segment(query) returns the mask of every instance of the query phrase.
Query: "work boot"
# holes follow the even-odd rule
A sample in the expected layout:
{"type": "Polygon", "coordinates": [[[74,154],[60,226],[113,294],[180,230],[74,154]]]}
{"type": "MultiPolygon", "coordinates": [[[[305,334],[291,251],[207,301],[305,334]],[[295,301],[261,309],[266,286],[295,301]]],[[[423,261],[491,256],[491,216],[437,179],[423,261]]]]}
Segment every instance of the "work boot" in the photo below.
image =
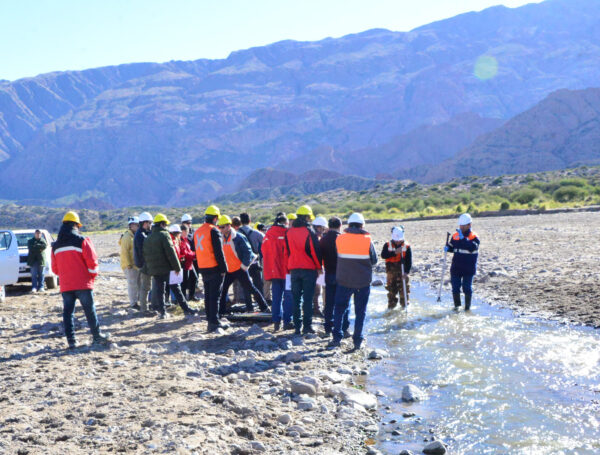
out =
{"type": "Polygon", "coordinates": [[[456,310],[458,308],[461,306],[461,297],[460,293],[453,293],[454,306],[456,310]]]}
{"type": "Polygon", "coordinates": [[[166,313],[160,313],[158,317],[158,318],[162,320],[169,319],[171,317],[168,313],[164,312],[166,313]]]}
{"type": "Polygon", "coordinates": [[[137,303],[132,304],[131,307],[131,308],[136,310],[140,310],[140,306],[139,303],[135,302],[137,303]]]}
{"type": "Polygon", "coordinates": [[[343,333],[343,338],[346,339],[351,338],[352,336],[352,334],[347,330],[346,329],[343,333]]]}
{"type": "Polygon", "coordinates": [[[215,323],[209,322],[207,328],[207,332],[210,333],[215,332],[219,327],[219,325],[215,323]]]}
{"type": "Polygon", "coordinates": [[[308,326],[307,328],[304,328],[303,333],[305,335],[309,334],[313,334],[316,333],[312,326],[308,326]]]}
{"type": "Polygon", "coordinates": [[[68,349],[70,350],[74,350],[78,348],[79,346],[79,345],[76,340],[72,339],[74,340],[68,340],[68,349]]]}
{"type": "Polygon", "coordinates": [[[294,336],[295,335],[301,335],[302,333],[301,334],[301,329],[299,328],[295,328],[294,336]]]}
{"type": "Polygon", "coordinates": [[[260,311],[264,313],[269,313],[271,312],[271,308],[266,304],[259,304],[260,311]]]}
{"type": "Polygon", "coordinates": [[[98,334],[93,337],[93,345],[106,345],[110,343],[110,335],[99,332],[98,334]]]}
{"type": "Polygon", "coordinates": [[[292,330],[296,328],[295,327],[293,323],[289,322],[290,323],[284,323],[283,330],[286,331],[292,330]]]}
{"type": "Polygon", "coordinates": [[[465,294],[465,311],[470,311],[471,304],[472,294],[465,294]]]}
{"type": "Polygon", "coordinates": [[[230,325],[228,320],[224,318],[217,321],[217,327],[226,330],[230,328],[230,325]]]}
{"type": "Polygon", "coordinates": [[[341,340],[332,339],[334,340],[330,341],[326,347],[328,349],[332,349],[339,348],[341,345],[341,340]]]}
{"type": "Polygon", "coordinates": [[[276,332],[278,332],[279,331],[281,327],[281,323],[279,322],[275,322],[274,325],[273,331],[276,332]]]}

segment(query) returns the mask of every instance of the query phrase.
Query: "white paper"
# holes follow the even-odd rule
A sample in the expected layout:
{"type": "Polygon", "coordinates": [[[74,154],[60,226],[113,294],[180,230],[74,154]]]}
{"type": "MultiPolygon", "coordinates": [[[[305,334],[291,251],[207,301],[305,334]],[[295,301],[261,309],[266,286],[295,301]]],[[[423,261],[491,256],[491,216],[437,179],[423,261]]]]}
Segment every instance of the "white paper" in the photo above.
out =
{"type": "Polygon", "coordinates": [[[290,291],[291,291],[291,275],[289,274],[286,275],[285,284],[285,290],[290,291]]]}
{"type": "Polygon", "coordinates": [[[316,281],[316,284],[321,286],[325,286],[325,277],[324,273],[323,273],[319,275],[316,281]]]}
{"type": "Polygon", "coordinates": [[[170,274],[169,284],[181,284],[183,281],[183,273],[181,272],[178,273],[180,274],[177,274],[173,271],[171,271],[170,274]]]}

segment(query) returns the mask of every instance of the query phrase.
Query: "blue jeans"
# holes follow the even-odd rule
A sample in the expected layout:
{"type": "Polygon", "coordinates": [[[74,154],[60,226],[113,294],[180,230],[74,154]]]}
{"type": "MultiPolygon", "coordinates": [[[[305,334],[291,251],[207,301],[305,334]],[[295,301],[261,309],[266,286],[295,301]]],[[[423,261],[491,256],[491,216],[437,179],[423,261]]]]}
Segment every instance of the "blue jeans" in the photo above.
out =
{"type": "Polygon", "coordinates": [[[63,304],[63,320],[66,338],[71,342],[75,340],[74,321],[73,315],[75,307],[76,300],[79,300],[82,306],[91,332],[94,337],[98,336],[99,332],[99,322],[96,313],[92,290],[75,290],[75,291],[62,292],[63,304]]]}
{"type": "Polygon", "coordinates": [[[306,331],[312,327],[312,316],[313,310],[312,303],[318,274],[316,270],[302,269],[291,270],[291,290],[293,297],[293,317],[296,330],[299,330],[303,325],[303,330],[306,331]]]}
{"type": "MultiPolygon", "coordinates": [[[[325,295],[324,318],[324,327],[326,333],[331,333],[334,323],[334,317],[335,297],[337,285],[335,274],[325,273],[325,295]]],[[[344,333],[349,327],[349,307],[348,310],[344,313],[342,327],[344,333]]]]}
{"type": "Polygon", "coordinates": [[[451,278],[452,292],[454,294],[460,294],[461,290],[461,286],[465,295],[472,295],[472,284],[474,275],[459,275],[451,274],[451,278]]]}
{"type": "Polygon", "coordinates": [[[44,290],[44,266],[39,264],[35,264],[30,266],[31,277],[32,283],[32,290],[44,290]]]}
{"type": "Polygon", "coordinates": [[[283,320],[284,324],[289,324],[292,319],[292,309],[293,305],[292,300],[293,300],[291,291],[285,291],[285,279],[272,279],[272,290],[271,288],[272,296],[272,322],[280,322],[283,320]]]}
{"type": "Polygon", "coordinates": [[[337,284],[335,299],[333,337],[335,341],[340,341],[343,337],[343,330],[342,330],[344,314],[349,311],[350,299],[354,295],[355,318],[353,340],[356,347],[360,346],[364,338],[362,334],[366,314],[366,310],[370,292],[370,286],[359,288],[350,288],[337,284]]]}

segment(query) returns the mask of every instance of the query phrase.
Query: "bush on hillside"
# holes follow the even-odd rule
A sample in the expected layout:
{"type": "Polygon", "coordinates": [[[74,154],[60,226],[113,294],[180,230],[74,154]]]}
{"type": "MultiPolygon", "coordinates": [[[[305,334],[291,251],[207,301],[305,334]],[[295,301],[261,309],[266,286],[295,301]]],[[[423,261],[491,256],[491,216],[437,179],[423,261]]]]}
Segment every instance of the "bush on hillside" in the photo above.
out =
{"type": "Polygon", "coordinates": [[[585,190],[577,186],[571,185],[566,186],[562,186],[553,193],[553,199],[558,202],[564,203],[584,199],[588,193],[585,190]]]}
{"type": "Polygon", "coordinates": [[[522,204],[528,204],[542,196],[542,194],[540,190],[533,188],[526,188],[512,193],[510,197],[511,201],[516,202],[522,204]]]}
{"type": "Polygon", "coordinates": [[[510,208],[510,203],[507,201],[503,201],[500,206],[500,210],[502,211],[509,210],[510,208]]]}

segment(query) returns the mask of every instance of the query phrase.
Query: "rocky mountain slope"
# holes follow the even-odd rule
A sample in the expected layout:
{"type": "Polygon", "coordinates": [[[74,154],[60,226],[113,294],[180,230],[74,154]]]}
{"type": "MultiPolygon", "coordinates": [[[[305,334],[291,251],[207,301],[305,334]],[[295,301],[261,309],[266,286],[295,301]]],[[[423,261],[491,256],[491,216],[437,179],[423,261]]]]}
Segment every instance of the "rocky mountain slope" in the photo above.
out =
{"type": "Polygon", "coordinates": [[[127,65],[76,72],[54,73],[0,85],[0,199],[53,201],[59,198],[83,199],[89,193],[113,206],[144,204],[190,205],[226,192],[257,168],[271,167],[298,173],[317,168],[368,176],[441,161],[467,145],[476,135],[494,129],[496,120],[506,120],[527,109],[558,88],[579,89],[600,85],[600,2],[593,0],[551,0],[514,9],[496,7],[427,25],[407,33],[377,30],[316,42],[283,42],[232,53],[227,59],[127,65]],[[396,160],[391,169],[384,165],[392,156],[396,160]]]}
{"type": "Polygon", "coordinates": [[[513,174],[560,169],[586,164],[600,164],[600,88],[591,88],[584,90],[559,90],[532,108],[510,120],[501,127],[477,139],[474,144],[447,161],[430,169],[419,179],[426,182],[446,180],[446,176],[491,175],[513,174]]]}

